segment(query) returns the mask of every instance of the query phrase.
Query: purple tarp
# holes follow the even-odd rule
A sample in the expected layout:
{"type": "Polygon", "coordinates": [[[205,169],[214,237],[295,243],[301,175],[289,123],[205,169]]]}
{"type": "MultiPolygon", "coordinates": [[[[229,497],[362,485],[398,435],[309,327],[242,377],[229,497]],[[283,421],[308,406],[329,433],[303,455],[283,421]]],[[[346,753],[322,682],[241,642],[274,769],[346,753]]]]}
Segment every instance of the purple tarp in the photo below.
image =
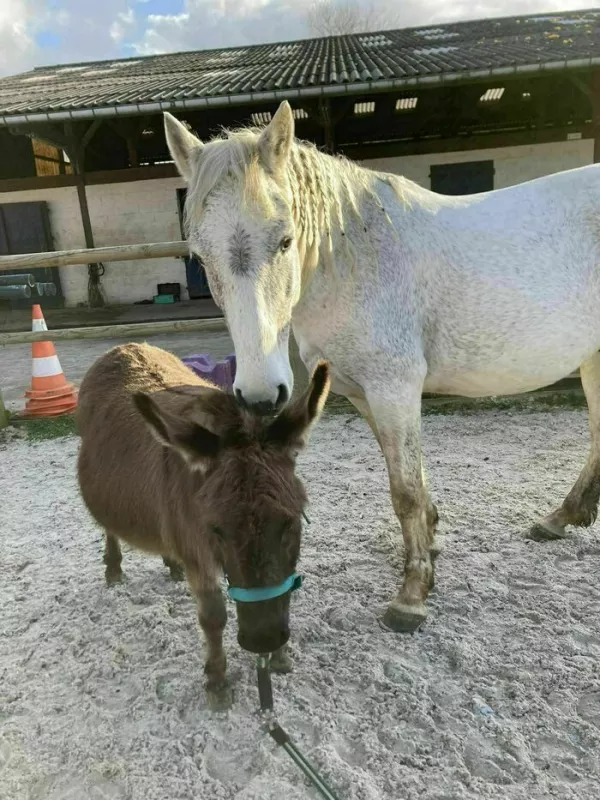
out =
{"type": "Polygon", "coordinates": [[[195,372],[199,377],[207,379],[228,392],[232,392],[236,369],[236,362],[235,355],[230,355],[221,361],[215,361],[210,355],[202,354],[198,354],[185,357],[182,359],[183,363],[195,372]]]}

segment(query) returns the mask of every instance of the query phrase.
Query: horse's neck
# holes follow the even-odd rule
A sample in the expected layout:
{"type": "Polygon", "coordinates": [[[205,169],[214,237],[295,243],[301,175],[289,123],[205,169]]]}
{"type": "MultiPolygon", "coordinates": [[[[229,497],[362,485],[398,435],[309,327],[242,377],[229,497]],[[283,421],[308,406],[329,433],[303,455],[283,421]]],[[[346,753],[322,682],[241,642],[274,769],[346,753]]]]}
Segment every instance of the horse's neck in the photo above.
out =
{"type": "Polygon", "coordinates": [[[364,175],[350,162],[321,153],[314,148],[303,144],[296,144],[292,154],[291,165],[288,175],[292,192],[294,216],[301,258],[303,285],[317,276],[317,273],[334,271],[341,278],[345,270],[350,269],[355,258],[355,249],[363,245],[363,241],[355,241],[358,233],[364,231],[361,216],[370,204],[376,204],[378,200],[372,187],[375,180],[374,174],[365,171],[364,175]]]}

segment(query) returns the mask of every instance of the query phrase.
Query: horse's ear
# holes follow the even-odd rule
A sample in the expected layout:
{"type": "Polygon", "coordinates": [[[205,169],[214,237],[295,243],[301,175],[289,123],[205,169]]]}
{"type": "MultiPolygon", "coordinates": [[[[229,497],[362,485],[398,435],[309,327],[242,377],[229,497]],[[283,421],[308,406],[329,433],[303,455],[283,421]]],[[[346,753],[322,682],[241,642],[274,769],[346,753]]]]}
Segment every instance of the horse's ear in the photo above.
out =
{"type": "Polygon", "coordinates": [[[324,362],[320,362],[314,372],[306,392],[281,412],[270,425],[268,431],[268,441],[280,444],[293,450],[298,450],[306,444],[310,430],[321,414],[323,410],[330,388],[330,378],[328,365],[324,362]]]}
{"type": "Polygon", "coordinates": [[[169,113],[165,111],[164,120],[165,136],[170,153],[180,174],[188,185],[191,180],[195,163],[204,147],[203,143],[178,120],[169,113]]]}
{"type": "MultiPolygon", "coordinates": [[[[204,412],[204,398],[185,391],[184,386],[182,390],[163,390],[153,393],[138,392],[133,395],[133,403],[138,412],[144,419],[156,439],[162,444],[177,451],[188,463],[192,469],[204,470],[218,454],[221,448],[221,440],[218,432],[211,430],[211,415],[204,412]]],[[[213,390],[216,395],[218,390],[213,390]]]]}
{"type": "Polygon", "coordinates": [[[294,137],[294,119],[291,107],[287,101],[283,101],[271,121],[260,135],[258,146],[261,161],[270,173],[276,173],[280,171],[287,161],[290,153],[294,137]]]}

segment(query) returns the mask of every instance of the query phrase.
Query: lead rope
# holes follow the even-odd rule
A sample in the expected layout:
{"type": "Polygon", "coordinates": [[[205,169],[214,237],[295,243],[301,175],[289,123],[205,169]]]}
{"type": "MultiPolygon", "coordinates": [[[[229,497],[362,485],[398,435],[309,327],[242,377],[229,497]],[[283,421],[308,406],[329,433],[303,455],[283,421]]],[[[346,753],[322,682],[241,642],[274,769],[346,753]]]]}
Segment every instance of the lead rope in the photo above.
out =
{"type": "Polygon", "coordinates": [[[273,695],[269,665],[269,655],[257,657],[257,680],[261,711],[268,713],[268,732],[277,744],[283,748],[302,771],[325,800],[338,800],[338,798],[317,773],[291,740],[287,733],[282,729],[275,717],[273,695]]]}

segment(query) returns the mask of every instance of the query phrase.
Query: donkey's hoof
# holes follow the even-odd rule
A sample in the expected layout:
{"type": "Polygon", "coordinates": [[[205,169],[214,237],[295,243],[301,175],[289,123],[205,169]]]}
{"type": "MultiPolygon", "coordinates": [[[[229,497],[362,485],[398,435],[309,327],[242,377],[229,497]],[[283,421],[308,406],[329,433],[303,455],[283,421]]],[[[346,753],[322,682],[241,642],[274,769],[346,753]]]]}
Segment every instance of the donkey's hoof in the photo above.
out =
{"type": "Polygon", "coordinates": [[[107,587],[110,587],[122,583],[123,579],[123,572],[119,569],[106,569],[105,574],[105,579],[107,587]]]}
{"type": "Polygon", "coordinates": [[[182,582],[185,578],[185,573],[183,568],[178,566],[173,567],[169,567],[170,579],[175,582],[182,582]]]}
{"type": "Polygon", "coordinates": [[[530,529],[527,538],[536,541],[553,541],[568,538],[565,528],[548,521],[542,521],[534,524],[530,529]]]}
{"type": "Polygon", "coordinates": [[[393,601],[386,611],[383,617],[382,622],[385,627],[399,633],[412,633],[419,629],[428,617],[428,611],[424,604],[409,605],[395,601],[393,601]]]}
{"type": "Polygon", "coordinates": [[[288,674],[292,672],[293,668],[293,663],[289,653],[281,650],[279,650],[272,654],[270,661],[270,668],[273,673],[280,674],[288,674]]]}
{"type": "Polygon", "coordinates": [[[229,710],[232,707],[234,698],[233,687],[227,682],[217,686],[206,686],[206,693],[209,709],[214,712],[221,712],[229,710]]]}

